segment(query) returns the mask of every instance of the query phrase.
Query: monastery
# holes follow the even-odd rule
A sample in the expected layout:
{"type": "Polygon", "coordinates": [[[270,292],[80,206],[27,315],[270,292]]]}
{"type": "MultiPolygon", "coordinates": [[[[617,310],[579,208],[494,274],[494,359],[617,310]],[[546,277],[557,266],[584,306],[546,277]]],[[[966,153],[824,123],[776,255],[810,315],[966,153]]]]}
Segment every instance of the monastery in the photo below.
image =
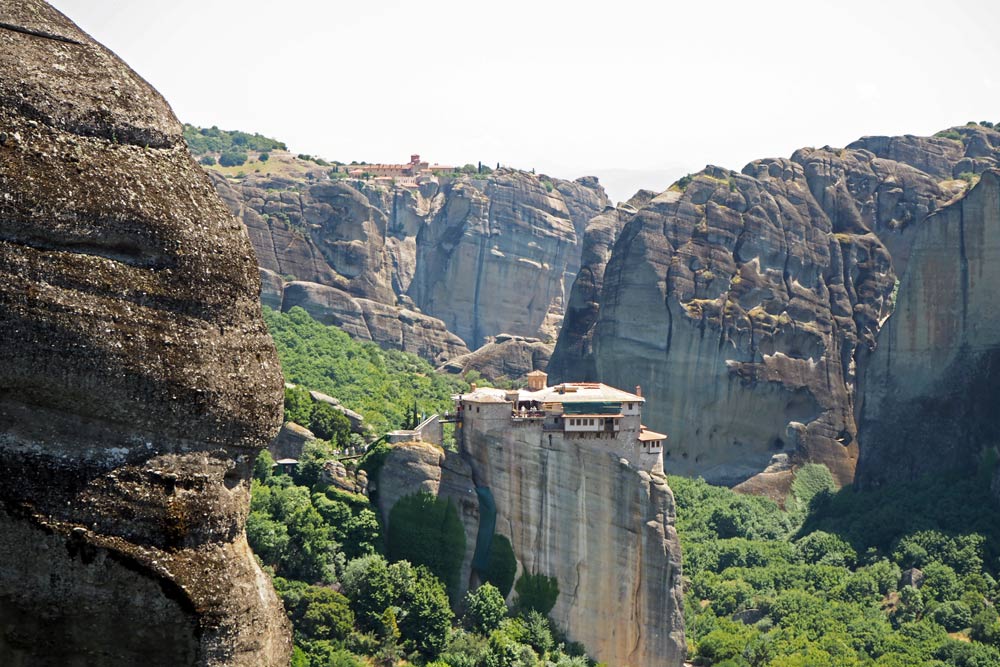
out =
{"type": "Polygon", "coordinates": [[[378,180],[387,179],[408,182],[413,180],[418,176],[425,175],[429,176],[436,172],[451,172],[455,170],[454,166],[447,165],[431,164],[425,161],[421,161],[419,154],[411,154],[409,164],[383,164],[353,165],[349,168],[348,175],[354,177],[359,177],[366,173],[378,180]]]}
{"type": "Polygon", "coordinates": [[[550,447],[573,443],[606,449],[629,462],[634,467],[653,472],[663,472],[662,453],[666,435],[649,430],[641,422],[643,399],[639,386],[634,394],[600,383],[581,383],[565,382],[552,387],[546,385],[547,375],[539,370],[527,374],[528,388],[518,390],[473,387],[469,393],[456,396],[456,436],[463,451],[500,437],[504,440],[531,442],[550,447]]]}

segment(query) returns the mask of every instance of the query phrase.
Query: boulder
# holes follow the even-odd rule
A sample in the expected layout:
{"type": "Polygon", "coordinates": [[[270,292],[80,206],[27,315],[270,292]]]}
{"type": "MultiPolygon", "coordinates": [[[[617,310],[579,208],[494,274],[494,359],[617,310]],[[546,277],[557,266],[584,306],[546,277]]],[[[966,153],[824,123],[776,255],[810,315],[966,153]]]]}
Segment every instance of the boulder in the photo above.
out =
{"type": "Polygon", "coordinates": [[[454,357],[438,369],[442,371],[453,373],[465,373],[473,369],[492,382],[504,380],[519,379],[532,370],[545,370],[548,366],[554,344],[542,341],[536,338],[529,338],[507,334],[501,334],[486,342],[483,346],[471,353],[454,357]]]}
{"type": "Polygon", "coordinates": [[[286,459],[301,459],[304,446],[308,442],[317,438],[309,429],[290,421],[284,423],[277,435],[268,447],[269,452],[275,460],[286,459]]]}

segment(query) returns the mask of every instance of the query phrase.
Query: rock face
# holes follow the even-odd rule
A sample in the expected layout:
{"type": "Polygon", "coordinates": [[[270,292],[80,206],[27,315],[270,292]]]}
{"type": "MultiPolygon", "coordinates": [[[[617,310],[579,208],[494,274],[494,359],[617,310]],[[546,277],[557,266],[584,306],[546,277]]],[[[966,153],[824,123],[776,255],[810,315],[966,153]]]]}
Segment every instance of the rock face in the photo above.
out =
{"type": "Polygon", "coordinates": [[[396,446],[387,458],[378,480],[378,505],[384,521],[399,498],[423,491],[455,501],[467,535],[461,582],[469,586],[480,513],[475,487],[489,487],[496,504],[496,532],[509,537],[518,561],[519,574],[526,572],[556,577],[561,591],[551,616],[601,662],[626,667],[680,666],[686,651],[681,607],[680,546],[674,526],[674,498],[663,476],[631,468],[624,460],[610,456],[599,440],[581,441],[582,447],[545,448],[536,441],[519,441],[517,433],[505,428],[463,447],[463,453],[446,452],[425,443],[409,443],[396,446]]]}
{"type": "Polygon", "coordinates": [[[452,358],[438,370],[454,373],[464,373],[473,369],[492,382],[507,380],[518,380],[532,370],[545,370],[548,366],[554,345],[535,338],[528,338],[506,334],[501,334],[490,339],[483,345],[473,352],[452,358]]]}
{"type": "Polygon", "coordinates": [[[503,168],[483,180],[468,177],[423,179],[419,187],[328,179],[307,181],[252,175],[236,184],[213,172],[215,186],[232,211],[245,222],[265,275],[263,301],[286,310],[295,304],[361,338],[415,352],[437,363],[482,345],[487,338],[501,333],[555,339],[562,318],[566,292],[580,263],[580,238],[588,220],[607,205],[607,197],[595,178],[584,178],[571,182],[503,168]]]}
{"type": "Polygon", "coordinates": [[[56,11],[39,0],[1,1],[0,8],[0,334],[0,522],[0,663],[7,665],[287,665],[290,653],[290,633],[279,601],[247,546],[244,530],[253,460],[280,425],[281,378],[273,347],[259,313],[257,266],[244,231],[229,214],[185,148],[179,124],[162,98],[131,70],[56,11]]]}
{"type": "Polygon", "coordinates": [[[910,481],[930,473],[951,469],[975,472],[984,448],[995,446],[1000,420],[995,399],[1000,392],[1000,271],[1000,171],[986,171],[976,186],[960,201],[939,211],[914,230],[907,270],[901,275],[895,311],[878,335],[878,345],[867,360],[859,416],[861,454],[857,474],[860,486],[876,486],[885,482],[910,481]]]}
{"type": "Polygon", "coordinates": [[[583,642],[592,656],[605,663],[626,667],[681,666],[686,652],[682,606],[680,543],[674,527],[674,499],[663,475],[633,468],[607,450],[604,439],[548,440],[522,436],[525,430],[509,427],[508,420],[497,420],[497,429],[477,435],[474,443],[465,435],[462,450],[471,460],[474,484],[490,488],[496,505],[496,532],[509,538],[518,561],[518,571],[557,578],[560,592],[551,616],[575,640],[583,642]]]}
{"type": "Polygon", "coordinates": [[[469,463],[455,452],[447,452],[432,444],[420,442],[400,443],[393,447],[380,471],[378,481],[378,507],[384,526],[388,528],[391,509],[403,497],[420,493],[427,493],[450,500],[454,503],[465,530],[466,548],[460,573],[461,589],[460,594],[464,594],[471,576],[471,565],[477,538],[480,512],[469,463]]]}
{"type": "Polygon", "coordinates": [[[551,375],[558,380],[596,377],[597,373],[593,356],[593,333],[600,309],[600,301],[605,269],[615,243],[623,227],[636,213],[638,209],[655,197],[656,193],[643,190],[634,195],[628,202],[616,208],[608,208],[588,222],[584,232],[581,267],[573,284],[563,325],[560,330],[556,353],[549,369],[551,375]]]}
{"type": "Polygon", "coordinates": [[[1000,133],[973,125],[949,131],[953,138],[865,138],[845,149],[801,149],[789,159],[757,160],[738,173],[711,166],[644,204],[625,224],[598,283],[601,251],[587,264],[599,270],[581,274],[550,369],[557,381],[576,368],[578,376],[626,387],[639,381],[647,398],[646,423],[670,434],[664,465],[669,472],[702,476],[716,483],[739,484],[769,470],[769,486],[789,481],[791,468],[807,460],[825,463],[840,483],[852,481],[858,452],[855,412],[859,358],[876,345],[879,330],[892,312],[897,275],[905,274],[916,227],[966,190],[970,176],[998,162],[1000,133]]]}

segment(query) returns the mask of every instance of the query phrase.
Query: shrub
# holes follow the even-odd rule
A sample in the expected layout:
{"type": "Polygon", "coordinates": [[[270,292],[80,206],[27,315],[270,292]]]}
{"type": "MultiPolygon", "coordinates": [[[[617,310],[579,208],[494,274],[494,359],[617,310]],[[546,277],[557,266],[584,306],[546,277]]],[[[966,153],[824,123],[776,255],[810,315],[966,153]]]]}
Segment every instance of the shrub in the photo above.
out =
{"type": "Polygon", "coordinates": [[[221,166],[226,167],[233,167],[242,165],[246,163],[248,156],[246,152],[233,150],[235,151],[228,151],[221,154],[218,161],[221,166]]]}
{"type": "Polygon", "coordinates": [[[214,156],[210,155],[205,155],[199,159],[199,163],[206,166],[214,166],[217,162],[214,156]]]}
{"type": "Polygon", "coordinates": [[[464,619],[467,625],[478,632],[487,634],[499,627],[501,622],[507,616],[507,608],[504,598],[496,587],[487,582],[473,591],[469,591],[466,595],[464,603],[465,611],[464,619]]]}
{"type": "Polygon", "coordinates": [[[482,574],[485,581],[494,585],[505,599],[508,596],[513,586],[517,568],[516,558],[511,544],[508,538],[502,535],[495,534],[491,544],[486,571],[482,574]]]}
{"type": "Polygon", "coordinates": [[[268,161],[270,156],[268,152],[263,152],[259,154],[258,159],[261,162],[266,162],[268,161]]]}
{"type": "Polygon", "coordinates": [[[836,484],[829,470],[825,465],[812,463],[802,466],[795,474],[791,489],[791,497],[786,503],[788,509],[804,518],[806,513],[811,509],[814,503],[822,502],[831,494],[836,491],[836,484]]]}
{"type": "Polygon", "coordinates": [[[935,134],[934,136],[940,138],[944,138],[958,141],[962,141],[962,135],[957,131],[953,129],[942,131],[935,134]]]}
{"type": "Polygon", "coordinates": [[[515,606],[521,611],[534,610],[546,616],[555,605],[559,592],[558,581],[554,578],[539,574],[524,573],[517,581],[515,588],[517,595],[515,606]]]}

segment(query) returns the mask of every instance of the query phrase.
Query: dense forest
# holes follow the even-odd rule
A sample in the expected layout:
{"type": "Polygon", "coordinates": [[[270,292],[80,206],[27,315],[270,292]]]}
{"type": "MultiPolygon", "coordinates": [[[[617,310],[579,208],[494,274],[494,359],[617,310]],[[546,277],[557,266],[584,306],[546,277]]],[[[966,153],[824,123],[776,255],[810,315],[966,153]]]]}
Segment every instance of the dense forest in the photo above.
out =
{"type": "Polygon", "coordinates": [[[284,314],[265,307],[264,316],[276,345],[286,381],[334,396],[350,408],[360,413],[378,434],[406,426],[412,406],[416,405],[420,413],[443,412],[453,407],[451,396],[467,389],[468,385],[458,376],[438,374],[429,363],[412,354],[391,350],[384,350],[375,344],[355,341],[338,328],[324,325],[311,318],[303,309],[296,307],[284,314]]]}
{"type": "Polygon", "coordinates": [[[785,509],[768,499],[745,496],[692,479],[669,477],[676,499],[686,585],[685,621],[694,664],[733,667],[898,667],[927,666],[984,667],[1000,665],[1000,621],[996,612],[999,522],[988,485],[995,462],[991,458],[977,478],[936,477],[890,488],[860,492],[848,487],[836,491],[827,468],[817,464],[806,465],[798,473],[785,509]]]}

